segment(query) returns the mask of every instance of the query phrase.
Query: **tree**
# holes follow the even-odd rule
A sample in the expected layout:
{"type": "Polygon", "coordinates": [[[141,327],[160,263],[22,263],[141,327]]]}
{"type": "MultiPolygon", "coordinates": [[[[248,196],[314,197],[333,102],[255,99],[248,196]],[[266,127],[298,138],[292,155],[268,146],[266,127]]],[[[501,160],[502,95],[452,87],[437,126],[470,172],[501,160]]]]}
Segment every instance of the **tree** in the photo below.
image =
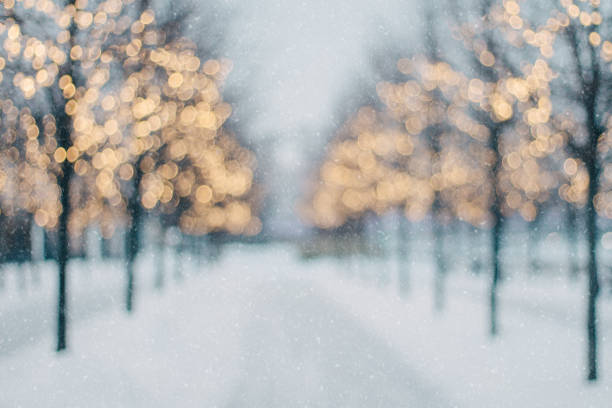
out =
{"type": "Polygon", "coordinates": [[[5,40],[1,59],[5,83],[12,83],[15,87],[10,94],[20,92],[25,100],[30,100],[40,91],[46,93],[48,88],[49,105],[44,109],[54,118],[54,157],[59,164],[55,169],[58,191],[58,202],[53,202],[58,207],[47,214],[57,215],[58,245],[57,261],[59,270],[58,279],[57,350],[60,351],[66,348],[67,291],[66,284],[66,272],[69,254],[68,225],[70,210],[70,187],[74,172],[71,164],[64,155],[71,146],[71,121],[66,109],[67,103],[74,95],[76,89],[72,82],[76,61],[82,57],[82,48],[76,43],[77,17],[84,29],[91,26],[94,14],[78,11],[76,3],[72,0],[62,8],[51,2],[40,3],[32,10],[33,3],[3,1],[1,33],[5,40]],[[60,84],[64,85],[69,81],[72,86],[63,88],[60,84]]]}
{"type": "MultiPolygon", "coordinates": [[[[419,56],[413,59],[401,58],[397,64],[399,72],[408,77],[408,81],[380,82],[377,87],[379,96],[393,117],[404,126],[413,141],[417,139],[424,148],[421,152],[424,156],[427,177],[430,181],[432,196],[431,206],[427,210],[432,216],[434,239],[434,261],[435,265],[434,284],[434,308],[441,311],[444,305],[444,282],[446,271],[444,248],[444,224],[448,222],[452,208],[452,199],[445,190],[455,188],[457,182],[464,183],[465,179],[459,180],[455,175],[461,162],[456,160],[458,151],[454,149],[458,131],[452,122],[446,121],[446,113],[460,108],[457,103],[465,105],[465,100],[460,97],[461,87],[461,76],[438,58],[434,53],[428,56],[419,56]]],[[[395,163],[401,171],[412,174],[413,170],[410,159],[395,163]]],[[[435,35],[429,30],[427,36],[430,48],[435,49],[435,35]]]]}
{"type": "MultiPolygon", "coordinates": [[[[139,57],[163,42],[164,34],[159,27],[150,27],[155,20],[146,0],[134,3],[112,0],[89,3],[85,0],[69,1],[64,5],[48,2],[11,1],[3,1],[0,34],[4,40],[0,64],[3,76],[2,86],[24,108],[30,105],[36,109],[35,116],[44,118],[44,132],[40,132],[41,126],[34,126],[44,143],[35,144],[34,130],[27,134],[31,140],[26,144],[14,137],[10,150],[15,158],[27,153],[36,165],[48,174],[47,189],[55,200],[42,193],[47,202],[33,201],[25,208],[32,212],[38,223],[50,229],[57,229],[58,243],[57,247],[58,275],[57,351],[66,349],[67,299],[66,275],[69,256],[69,241],[73,232],[95,216],[103,215],[106,204],[118,212],[128,208],[134,214],[140,206],[126,205],[121,196],[119,184],[115,182],[112,171],[130,151],[121,148],[114,150],[108,147],[121,145],[126,128],[118,126],[120,122],[111,120],[104,122],[104,126],[97,126],[94,113],[88,116],[85,112],[90,106],[99,106],[102,111],[111,111],[120,99],[115,100],[111,94],[114,88],[121,88],[123,101],[133,100],[129,79],[130,74],[139,71],[139,57]],[[97,204],[83,203],[83,194],[100,199],[97,204]],[[34,148],[39,150],[39,158],[29,152],[34,148]],[[79,202],[85,206],[82,211],[75,211],[79,202]],[[18,152],[25,147],[25,153],[18,152]]],[[[131,168],[119,166],[125,179],[131,168]]],[[[135,147],[138,153],[145,150],[141,140],[135,147]]],[[[134,233],[129,235],[128,246],[134,245],[134,233]]],[[[14,116],[14,110],[9,107],[4,111],[14,116]]]]}
{"type": "MultiPolygon", "coordinates": [[[[557,80],[552,83],[553,93],[557,98],[555,108],[562,112],[574,112],[577,117],[578,131],[567,135],[566,147],[569,155],[580,160],[583,164],[588,175],[588,186],[586,202],[586,220],[588,251],[588,270],[587,330],[588,346],[587,356],[588,368],[587,379],[592,381],[598,378],[597,355],[597,301],[600,289],[597,255],[598,240],[597,209],[602,210],[606,207],[605,196],[600,192],[602,171],[609,156],[607,147],[609,111],[612,107],[609,92],[612,85],[612,76],[609,67],[612,56],[610,17],[601,15],[609,10],[600,8],[599,1],[595,0],[581,4],[563,0],[560,5],[554,5],[551,21],[547,24],[537,25],[538,21],[532,14],[528,16],[526,24],[536,28],[534,33],[548,33],[561,48],[554,54],[540,47],[541,54],[552,61],[553,68],[558,74],[557,80]]],[[[538,46],[535,41],[528,41],[529,45],[538,46]]]]}
{"type": "MultiPolygon", "coordinates": [[[[546,10],[534,3],[530,4],[511,1],[495,4],[490,1],[481,1],[481,16],[501,33],[495,37],[484,37],[488,52],[492,46],[499,52],[491,51],[496,60],[501,57],[506,66],[512,66],[513,55],[520,54],[523,60],[548,67],[552,75],[546,87],[547,98],[540,98],[539,111],[526,112],[526,122],[532,126],[538,123],[551,126],[555,134],[563,134],[567,159],[576,160],[584,169],[587,177],[585,211],[588,247],[588,280],[587,315],[587,377],[590,381],[597,379],[597,302],[600,286],[597,262],[597,244],[598,240],[597,211],[608,215],[610,206],[607,194],[601,191],[601,176],[604,165],[609,158],[609,147],[608,125],[610,106],[609,90],[612,79],[609,64],[612,59],[612,43],[608,40],[610,36],[608,9],[601,7],[598,0],[578,2],[563,0],[559,2],[550,2],[546,10]],[[550,121],[551,117],[562,118],[560,122],[550,121]]],[[[564,196],[572,190],[566,183],[559,192],[564,196]]]]}
{"type": "Polygon", "coordinates": [[[310,203],[304,210],[305,215],[318,226],[326,229],[339,227],[352,218],[358,218],[370,211],[381,214],[396,206],[402,206],[406,202],[406,212],[416,218],[424,214],[423,208],[430,197],[425,189],[426,181],[407,179],[408,175],[400,172],[391,166],[390,157],[396,155],[411,155],[413,150],[409,137],[396,126],[388,115],[378,112],[372,107],[366,106],[360,108],[356,115],[348,120],[337,133],[329,148],[327,156],[320,168],[319,175],[321,182],[317,184],[310,203]],[[408,201],[408,196],[414,199],[408,201]]]}
{"type": "Polygon", "coordinates": [[[81,102],[75,114],[76,120],[90,124],[75,137],[87,139],[93,128],[108,133],[99,146],[96,186],[100,194],[124,204],[128,228],[126,242],[127,263],[126,308],[129,312],[133,309],[135,261],[139,250],[139,232],[143,213],[159,209],[163,214],[166,224],[179,226],[185,232],[201,234],[221,228],[238,234],[247,230],[247,226],[257,222],[246,203],[225,198],[246,196],[251,191],[254,159],[250,153],[240,147],[229,133],[221,129],[231,112],[231,106],[222,100],[221,84],[231,69],[231,61],[211,59],[201,62],[196,44],[177,34],[167,25],[175,26],[179,18],[156,26],[152,11],[145,10],[146,25],[142,20],[131,31],[137,36],[119,47],[115,47],[113,59],[124,61],[125,80],[119,86],[111,87],[103,81],[99,91],[104,97],[81,102]],[[227,217],[215,204],[225,200],[230,213],[227,217]],[[196,214],[216,220],[203,225],[196,214]]]}
{"type": "Polygon", "coordinates": [[[597,217],[598,210],[603,216],[609,214],[609,199],[601,187],[601,175],[609,156],[609,114],[611,101],[608,96],[612,77],[609,67],[612,56],[612,44],[609,40],[611,35],[609,10],[600,6],[600,2],[596,0],[579,3],[565,0],[551,5],[552,11],[545,12],[535,7],[522,7],[516,2],[506,5],[505,21],[523,41],[519,42],[538,51],[540,58],[547,60],[556,76],[550,84],[554,114],[566,118],[559,129],[564,134],[566,155],[573,159],[577,159],[584,168],[588,177],[585,205],[585,218],[588,244],[587,349],[587,378],[591,381],[596,380],[598,375],[597,364],[597,302],[600,286],[597,259],[598,234],[597,217]],[[572,132],[565,131],[569,126],[574,128],[572,132]]]}

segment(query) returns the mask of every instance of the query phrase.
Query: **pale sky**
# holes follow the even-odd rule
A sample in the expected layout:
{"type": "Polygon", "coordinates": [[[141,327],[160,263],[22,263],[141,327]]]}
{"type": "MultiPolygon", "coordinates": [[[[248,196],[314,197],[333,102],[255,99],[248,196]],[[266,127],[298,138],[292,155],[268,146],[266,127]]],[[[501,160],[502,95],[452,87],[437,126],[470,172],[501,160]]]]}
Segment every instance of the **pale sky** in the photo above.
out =
{"type": "Polygon", "coordinates": [[[253,1],[225,0],[234,19],[225,52],[234,62],[234,69],[228,81],[228,88],[246,88],[246,94],[251,99],[235,101],[237,117],[246,112],[250,113],[248,137],[256,141],[267,140],[264,157],[259,158],[274,176],[268,177],[275,207],[272,211],[279,228],[293,228],[296,218],[293,210],[301,192],[304,176],[313,166],[311,158],[313,153],[324,148],[323,142],[340,106],[340,96],[346,94],[360,77],[371,77],[370,50],[392,38],[413,41],[421,29],[418,23],[419,15],[414,6],[417,0],[368,1],[364,0],[311,0],[295,1],[263,0],[253,1]]]}
{"type": "Polygon", "coordinates": [[[252,85],[262,106],[256,122],[259,131],[272,132],[298,128],[306,125],[324,125],[336,108],[337,96],[356,76],[370,70],[367,51],[388,32],[404,30],[408,33],[415,28],[414,9],[408,6],[413,1],[314,0],[294,1],[260,0],[256,2],[230,1],[230,7],[237,9],[238,18],[230,35],[228,54],[235,62],[234,78],[229,80],[246,81],[252,85]]]}

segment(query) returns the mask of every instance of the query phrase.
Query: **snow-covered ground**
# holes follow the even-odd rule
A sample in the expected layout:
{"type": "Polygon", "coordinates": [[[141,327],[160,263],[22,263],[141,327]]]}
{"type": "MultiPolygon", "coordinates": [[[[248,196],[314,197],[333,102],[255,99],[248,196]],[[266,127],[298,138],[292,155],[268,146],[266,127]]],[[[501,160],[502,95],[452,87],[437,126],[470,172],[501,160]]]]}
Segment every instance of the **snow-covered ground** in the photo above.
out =
{"type": "Polygon", "coordinates": [[[583,282],[525,276],[505,282],[501,297],[501,336],[492,341],[486,331],[485,278],[457,272],[448,276],[446,309],[442,314],[433,312],[431,295],[431,269],[423,256],[410,265],[411,290],[407,297],[399,297],[395,280],[397,265],[394,258],[302,261],[291,245],[259,246],[235,245],[227,249],[218,263],[198,265],[190,260],[182,282],[170,281],[161,294],[152,289],[153,255],[144,254],[140,267],[136,314],[127,317],[121,310],[123,277],[120,264],[95,264],[89,274],[71,278],[73,316],[69,339],[70,350],[59,356],[53,352],[53,275],[43,273],[37,296],[0,294],[0,407],[405,407],[606,407],[612,399],[612,317],[609,297],[601,297],[601,380],[595,385],[584,382],[583,282]],[[20,329],[29,332],[28,339],[16,341],[20,329]]]}

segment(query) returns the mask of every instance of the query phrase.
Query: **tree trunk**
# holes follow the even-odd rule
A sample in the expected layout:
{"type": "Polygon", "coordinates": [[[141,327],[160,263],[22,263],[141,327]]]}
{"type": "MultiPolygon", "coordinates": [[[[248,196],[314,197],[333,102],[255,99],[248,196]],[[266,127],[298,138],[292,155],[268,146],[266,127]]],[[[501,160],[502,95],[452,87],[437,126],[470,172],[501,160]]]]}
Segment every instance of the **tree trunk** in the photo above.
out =
{"type": "MultiPolygon", "coordinates": [[[[126,243],[126,255],[127,259],[126,270],[127,275],[126,290],[126,311],[129,313],[133,311],[133,307],[135,279],[135,264],[139,249],[139,233],[141,213],[141,209],[138,200],[138,194],[134,193],[132,197],[129,198],[128,209],[131,221],[127,232],[126,243]]],[[[138,187],[139,183],[135,185],[138,187]]]]}
{"type": "Polygon", "coordinates": [[[492,201],[491,212],[493,223],[491,234],[491,240],[492,272],[490,288],[490,311],[490,336],[495,337],[499,331],[498,316],[499,312],[498,307],[498,290],[501,278],[501,240],[503,232],[502,199],[498,186],[499,182],[499,174],[502,164],[502,159],[500,149],[500,144],[501,128],[494,128],[490,138],[490,147],[495,156],[491,176],[491,184],[493,199],[492,201]]]}
{"type": "Polygon", "coordinates": [[[135,165],[135,174],[133,182],[133,189],[128,200],[127,210],[130,221],[126,239],[126,255],[127,259],[126,270],[127,277],[126,286],[126,311],[130,314],[133,310],[135,278],[135,264],[139,250],[140,230],[142,211],[139,200],[140,198],[139,190],[142,177],[142,171],[140,166],[142,155],[135,165]]]}
{"type": "MultiPolygon", "coordinates": [[[[67,161],[62,162],[62,173],[59,178],[60,196],[60,200],[62,207],[62,211],[59,217],[58,224],[57,258],[58,266],[58,293],[57,316],[57,352],[66,349],[67,345],[66,333],[67,329],[67,269],[69,258],[69,237],[68,224],[70,212],[70,187],[73,170],[72,165],[67,161]]],[[[66,133],[65,137],[69,139],[70,135],[67,122],[62,126],[57,130],[62,133],[66,133]]]]}
{"type": "MultiPolygon", "coordinates": [[[[126,311],[130,314],[133,310],[134,286],[134,267],[136,256],[136,249],[128,249],[127,257],[126,270],[126,298],[125,302],[126,311]]],[[[137,234],[137,227],[132,226],[128,232],[127,244],[129,248],[131,245],[130,243],[134,241],[133,236],[137,234]]]]}
{"type": "Polygon", "coordinates": [[[586,217],[588,244],[588,294],[587,309],[588,367],[588,381],[596,381],[598,377],[598,346],[597,325],[598,321],[597,314],[597,300],[600,288],[598,272],[597,257],[597,240],[598,236],[597,223],[597,216],[594,203],[594,199],[598,189],[598,173],[595,163],[589,163],[588,168],[590,181],[586,217]]]}
{"type": "MultiPolygon", "coordinates": [[[[72,164],[66,158],[61,164],[61,169],[58,179],[58,185],[60,192],[60,203],[62,207],[58,222],[58,240],[57,247],[58,281],[57,326],[57,352],[61,351],[67,348],[67,268],[69,260],[69,234],[68,225],[71,212],[70,191],[74,170],[72,164]]],[[[54,106],[54,115],[56,122],[57,147],[62,148],[66,151],[70,148],[71,144],[72,121],[65,109],[67,101],[57,88],[51,95],[54,106]]],[[[74,61],[68,60],[60,69],[58,78],[67,75],[73,79],[77,85],[73,67],[74,61]]],[[[75,44],[75,34],[77,29],[75,19],[72,19],[68,29],[70,40],[68,45],[71,49],[75,44]]],[[[68,0],[66,6],[74,6],[76,0],[68,0]]]]}
{"type": "MultiPolygon", "coordinates": [[[[64,160],[61,164],[61,172],[58,178],[58,186],[60,190],[60,201],[62,209],[58,220],[57,249],[58,275],[58,294],[57,317],[57,351],[64,350],[67,346],[66,334],[67,328],[67,267],[70,254],[68,225],[71,212],[70,191],[73,174],[73,166],[68,160],[64,160]]],[[[58,96],[64,103],[58,105],[55,112],[55,116],[57,124],[57,130],[58,146],[67,150],[71,145],[71,120],[65,111],[65,101],[62,96],[58,96]]]]}
{"type": "Polygon", "coordinates": [[[503,228],[503,222],[500,214],[495,215],[494,223],[491,235],[492,253],[492,265],[493,269],[490,290],[490,336],[495,336],[499,333],[498,322],[498,288],[501,277],[501,255],[500,257],[501,240],[503,228]]]}

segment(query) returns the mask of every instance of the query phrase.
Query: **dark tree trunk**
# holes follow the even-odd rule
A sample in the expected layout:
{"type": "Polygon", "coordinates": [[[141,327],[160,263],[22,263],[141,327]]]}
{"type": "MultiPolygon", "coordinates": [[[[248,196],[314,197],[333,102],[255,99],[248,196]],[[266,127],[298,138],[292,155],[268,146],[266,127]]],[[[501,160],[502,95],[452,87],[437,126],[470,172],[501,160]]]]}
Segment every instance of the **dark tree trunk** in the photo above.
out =
{"type": "Polygon", "coordinates": [[[597,301],[600,289],[597,259],[597,242],[598,238],[597,215],[594,200],[599,190],[600,162],[598,148],[599,137],[607,129],[600,123],[601,119],[597,111],[597,98],[600,88],[600,70],[597,53],[594,47],[590,47],[591,55],[592,76],[591,80],[585,88],[585,105],[587,116],[587,126],[589,133],[588,143],[583,151],[583,161],[586,166],[589,177],[588,196],[586,211],[586,227],[588,246],[588,290],[587,313],[587,332],[588,344],[587,349],[588,371],[587,379],[592,382],[598,379],[598,341],[597,328],[598,324],[597,309],[597,301]]]}
{"type": "Polygon", "coordinates": [[[125,306],[127,312],[133,312],[133,304],[135,280],[134,274],[135,264],[139,248],[139,234],[140,212],[140,207],[137,202],[136,204],[132,203],[138,199],[130,199],[129,210],[131,221],[126,238],[126,255],[127,259],[126,268],[127,279],[126,284],[126,302],[125,306]]]}
{"type": "Polygon", "coordinates": [[[127,313],[131,313],[133,310],[135,283],[135,264],[139,250],[140,238],[140,229],[142,213],[142,209],[139,202],[140,196],[139,191],[142,175],[142,171],[140,167],[140,159],[136,164],[135,176],[133,182],[133,190],[128,200],[128,214],[130,221],[126,235],[126,288],[126,301],[125,305],[127,313]]]}
{"type": "Polygon", "coordinates": [[[127,250],[126,257],[127,255],[126,272],[126,294],[125,303],[126,311],[129,313],[133,311],[134,283],[134,269],[137,251],[135,241],[137,241],[138,229],[135,223],[135,218],[132,214],[132,224],[127,232],[126,242],[127,250]]]}
{"type": "MultiPolygon", "coordinates": [[[[61,173],[59,177],[58,183],[60,190],[60,200],[62,207],[58,222],[57,260],[58,264],[58,293],[57,316],[57,351],[61,351],[67,348],[67,337],[66,333],[67,329],[67,269],[69,258],[69,237],[68,224],[71,211],[70,204],[70,189],[73,172],[73,167],[66,159],[61,166],[61,173]]],[[[59,141],[58,145],[67,149],[70,143],[70,120],[65,112],[58,112],[59,119],[58,124],[59,141]]]]}
{"type": "Polygon", "coordinates": [[[598,236],[597,221],[597,216],[594,203],[594,199],[598,189],[598,171],[595,163],[588,163],[589,179],[589,188],[586,217],[588,249],[588,290],[587,313],[587,327],[588,347],[587,351],[588,359],[588,381],[596,381],[598,377],[598,344],[597,327],[598,323],[597,310],[597,302],[600,286],[599,281],[597,259],[597,240],[598,236]]]}
{"type": "Polygon", "coordinates": [[[491,209],[492,222],[491,241],[492,272],[490,288],[490,311],[490,325],[489,329],[491,337],[495,337],[499,331],[498,313],[498,292],[502,274],[501,267],[501,242],[503,231],[503,223],[504,221],[501,208],[502,202],[502,198],[498,188],[499,180],[499,174],[502,164],[502,158],[500,150],[500,143],[501,129],[498,127],[493,129],[490,138],[490,147],[494,155],[494,161],[491,176],[491,185],[493,198],[491,209]]]}
{"type": "MultiPolygon", "coordinates": [[[[71,212],[70,191],[74,170],[72,164],[66,158],[61,164],[60,173],[58,177],[58,185],[60,192],[60,203],[62,208],[58,221],[57,261],[58,265],[58,292],[57,315],[57,352],[61,351],[67,348],[67,319],[68,315],[67,294],[67,270],[69,258],[69,232],[68,225],[71,212]]],[[[65,109],[67,101],[57,88],[50,94],[54,107],[53,111],[56,122],[56,128],[57,146],[67,151],[71,145],[72,121],[65,109]]],[[[75,62],[68,60],[60,69],[58,78],[67,75],[75,82],[74,67],[75,62]]],[[[68,28],[70,39],[68,46],[72,48],[75,44],[76,24],[73,18],[68,28]]],[[[66,6],[75,6],[75,0],[68,0],[66,6]]]]}
{"type": "Polygon", "coordinates": [[[494,221],[494,223],[491,235],[492,253],[492,269],[493,267],[490,291],[490,332],[491,336],[495,336],[499,333],[498,320],[498,288],[501,278],[501,239],[503,231],[503,220],[500,215],[496,215],[494,221]]]}

